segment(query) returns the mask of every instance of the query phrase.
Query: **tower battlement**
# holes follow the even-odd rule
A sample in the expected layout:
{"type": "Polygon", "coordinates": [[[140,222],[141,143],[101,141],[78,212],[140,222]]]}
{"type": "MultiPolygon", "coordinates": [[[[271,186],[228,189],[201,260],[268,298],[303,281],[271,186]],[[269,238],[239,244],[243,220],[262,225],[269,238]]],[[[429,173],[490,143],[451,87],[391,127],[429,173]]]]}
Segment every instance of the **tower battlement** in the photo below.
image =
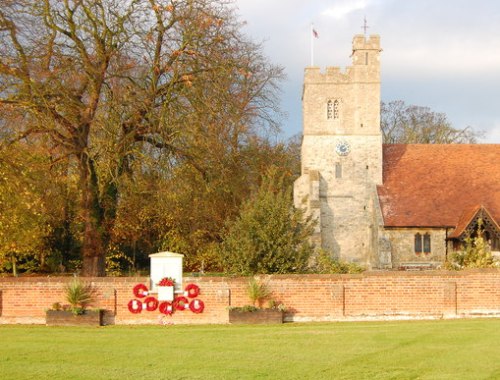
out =
{"type": "Polygon", "coordinates": [[[364,35],[358,34],[353,37],[353,50],[359,50],[357,49],[366,50],[376,50],[380,51],[380,36],[378,35],[370,35],[367,39],[364,35]]]}
{"type": "Polygon", "coordinates": [[[367,38],[363,35],[357,35],[353,37],[352,48],[352,65],[343,69],[337,66],[333,66],[327,67],[324,72],[318,67],[309,67],[305,68],[304,79],[304,84],[338,83],[339,84],[353,83],[357,81],[380,81],[379,72],[379,53],[381,52],[380,43],[380,36],[376,35],[372,35],[367,38]]]}
{"type": "Polygon", "coordinates": [[[330,83],[334,82],[343,83],[348,83],[352,80],[351,71],[351,67],[348,67],[343,70],[340,67],[334,66],[330,67],[327,67],[324,72],[318,67],[309,67],[305,68],[304,79],[304,84],[311,83],[330,83]]]}

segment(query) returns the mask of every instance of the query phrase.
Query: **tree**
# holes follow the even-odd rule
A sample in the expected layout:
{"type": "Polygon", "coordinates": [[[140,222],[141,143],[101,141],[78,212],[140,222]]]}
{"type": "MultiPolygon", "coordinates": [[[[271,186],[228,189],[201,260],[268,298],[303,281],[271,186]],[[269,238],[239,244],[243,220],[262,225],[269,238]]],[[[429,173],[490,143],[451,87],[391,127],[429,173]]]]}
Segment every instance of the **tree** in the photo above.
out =
{"type": "Polygon", "coordinates": [[[293,273],[305,271],[313,248],[308,239],[313,231],[313,224],[310,218],[305,218],[302,211],[293,207],[291,196],[291,186],[284,187],[284,176],[278,175],[277,170],[269,170],[258,190],[242,206],[240,216],[233,221],[228,223],[221,248],[224,262],[227,271],[231,273],[245,274],[268,273],[293,273]]]}
{"type": "Polygon", "coordinates": [[[52,230],[54,222],[53,208],[51,202],[57,199],[53,182],[44,187],[45,173],[42,169],[44,165],[44,161],[32,146],[20,146],[15,149],[4,149],[0,155],[0,270],[5,269],[11,270],[13,274],[17,275],[19,263],[29,263],[29,267],[23,269],[36,269],[33,260],[43,264],[48,253],[45,240],[52,230]]]}
{"type": "Polygon", "coordinates": [[[427,107],[408,105],[401,101],[392,101],[388,103],[381,102],[381,126],[384,143],[395,144],[395,143],[410,144],[415,144],[419,143],[428,144],[471,143],[477,143],[477,138],[481,136],[481,132],[475,132],[469,127],[462,130],[453,128],[451,124],[444,113],[433,112],[427,107]]]}
{"type": "Polygon", "coordinates": [[[239,24],[227,2],[212,0],[42,0],[8,0],[3,3],[0,12],[0,117],[15,111],[23,122],[8,126],[17,132],[17,142],[35,135],[47,138],[50,146],[46,153],[54,160],[66,161],[79,182],[79,218],[82,223],[83,275],[104,276],[105,252],[111,238],[119,206],[122,180],[126,176],[142,175],[155,164],[161,165],[155,169],[167,178],[178,165],[188,165],[208,181],[207,153],[199,143],[205,136],[225,131],[224,136],[236,146],[252,133],[252,126],[274,126],[276,84],[281,77],[281,69],[269,65],[263,57],[259,46],[245,40],[239,31],[239,24]]]}

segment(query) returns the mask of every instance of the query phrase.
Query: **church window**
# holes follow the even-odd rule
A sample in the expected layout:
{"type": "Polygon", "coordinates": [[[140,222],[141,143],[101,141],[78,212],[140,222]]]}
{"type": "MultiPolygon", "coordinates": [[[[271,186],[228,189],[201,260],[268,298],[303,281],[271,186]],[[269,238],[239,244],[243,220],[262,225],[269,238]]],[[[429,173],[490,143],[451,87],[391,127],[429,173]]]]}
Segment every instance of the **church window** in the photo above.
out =
{"type": "Polygon", "coordinates": [[[427,254],[431,253],[431,238],[429,233],[422,235],[420,233],[416,233],[418,234],[415,234],[414,247],[415,254],[425,253],[427,254]]]}
{"type": "Polygon", "coordinates": [[[334,100],[332,103],[332,100],[328,100],[327,105],[327,119],[329,120],[334,119],[338,119],[339,117],[339,102],[338,100],[334,100]]]}
{"type": "Polygon", "coordinates": [[[337,100],[335,100],[333,104],[333,115],[334,119],[338,119],[339,117],[339,101],[337,100]]]}
{"type": "Polygon", "coordinates": [[[335,166],[335,178],[342,178],[342,164],[340,163],[336,163],[335,166]]]}
{"type": "Polygon", "coordinates": [[[414,250],[416,254],[418,254],[422,253],[422,235],[419,233],[418,232],[415,236],[414,246],[414,250]]]}
{"type": "Polygon", "coordinates": [[[426,233],[423,237],[423,243],[424,253],[426,253],[426,254],[431,252],[431,243],[430,234],[426,233]]]}

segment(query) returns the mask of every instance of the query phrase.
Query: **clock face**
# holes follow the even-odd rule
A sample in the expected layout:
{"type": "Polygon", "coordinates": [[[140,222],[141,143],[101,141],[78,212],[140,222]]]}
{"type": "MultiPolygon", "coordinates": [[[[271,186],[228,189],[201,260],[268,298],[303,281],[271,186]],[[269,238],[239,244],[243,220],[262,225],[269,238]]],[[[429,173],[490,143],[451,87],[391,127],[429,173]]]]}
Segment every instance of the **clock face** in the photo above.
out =
{"type": "Polygon", "coordinates": [[[350,147],[348,143],[344,141],[340,141],[342,142],[338,142],[336,146],[336,153],[341,156],[345,156],[349,154],[350,150],[350,147]]]}

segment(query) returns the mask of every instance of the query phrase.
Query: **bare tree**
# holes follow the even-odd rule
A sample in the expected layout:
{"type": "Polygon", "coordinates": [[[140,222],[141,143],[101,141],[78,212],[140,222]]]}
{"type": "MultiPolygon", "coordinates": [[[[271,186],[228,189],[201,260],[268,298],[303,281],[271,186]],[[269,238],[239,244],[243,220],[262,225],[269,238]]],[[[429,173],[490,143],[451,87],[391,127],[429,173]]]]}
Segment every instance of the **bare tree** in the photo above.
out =
{"type": "Polygon", "coordinates": [[[477,138],[481,136],[481,132],[477,132],[468,127],[462,130],[454,128],[448,120],[445,114],[431,111],[431,109],[427,107],[408,105],[401,101],[392,101],[388,103],[381,103],[381,126],[384,143],[400,143],[409,144],[422,143],[426,144],[477,143],[477,138]]]}

